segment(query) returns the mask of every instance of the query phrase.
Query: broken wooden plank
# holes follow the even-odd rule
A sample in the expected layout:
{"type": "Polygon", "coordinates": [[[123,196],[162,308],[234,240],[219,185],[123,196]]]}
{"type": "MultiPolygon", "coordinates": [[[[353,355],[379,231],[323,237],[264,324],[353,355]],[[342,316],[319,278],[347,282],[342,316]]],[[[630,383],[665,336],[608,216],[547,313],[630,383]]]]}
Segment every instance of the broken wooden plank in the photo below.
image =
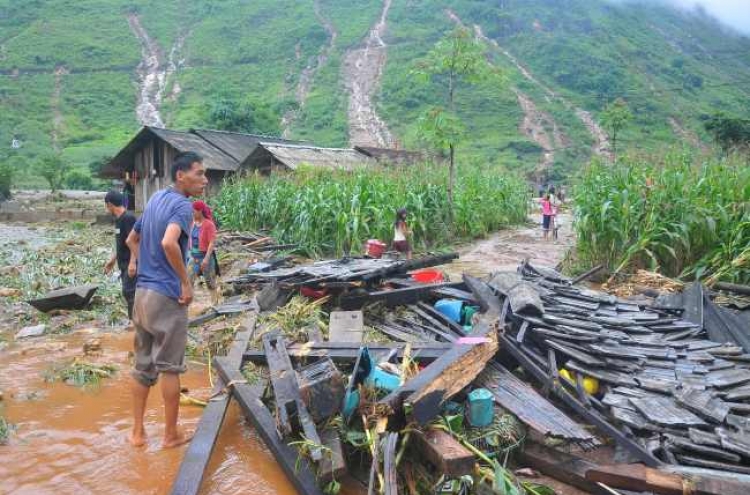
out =
{"type": "Polygon", "coordinates": [[[338,433],[335,429],[329,428],[322,431],[321,436],[322,444],[325,448],[325,454],[318,464],[318,475],[322,483],[327,483],[333,480],[340,479],[346,474],[347,470],[342,443],[338,433]]]}
{"type": "Polygon", "coordinates": [[[638,492],[647,492],[662,495],[683,495],[687,494],[698,495],[745,495],[747,491],[746,485],[732,481],[699,477],[684,477],[680,475],[649,468],[639,464],[620,464],[608,466],[595,466],[587,470],[586,479],[595,482],[601,482],[613,487],[638,492]]]}
{"type": "Polygon", "coordinates": [[[416,307],[423,311],[425,314],[430,316],[450,329],[457,336],[462,336],[466,334],[466,332],[460,324],[448,318],[437,310],[432,306],[422,302],[418,302],[416,307]]]}
{"type": "Polygon", "coordinates": [[[490,363],[479,376],[475,383],[491,392],[495,400],[500,406],[514,414],[518,419],[529,427],[542,435],[557,438],[563,438],[570,441],[594,444],[597,440],[595,436],[565,414],[538,393],[533,387],[516,377],[499,363],[490,363]]]}
{"type": "Polygon", "coordinates": [[[534,285],[528,282],[520,282],[508,291],[508,298],[510,302],[510,308],[514,314],[527,314],[541,316],[544,312],[544,306],[539,294],[534,285]]]}
{"type": "MultiPolygon", "coordinates": [[[[209,401],[205,408],[191,441],[187,448],[172,486],[171,495],[195,495],[199,492],[203,477],[224,420],[231,397],[229,393],[209,401]]],[[[237,369],[241,367],[243,354],[254,332],[258,314],[253,313],[243,321],[226,358],[227,365],[237,369]]],[[[220,377],[216,386],[219,391],[223,388],[224,382],[220,377]]]]}
{"type": "Polygon", "coordinates": [[[435,467],[438,473],[453,477],[458,477],[472,473],[476,462],[474,454],[467,449],[445,431],[437,429],[429,429],[424,432],[417,430],[413,433],[415,442],[415,448],[420,456],[424,456],[427,461],[435,467]]]}
{"type": "Polygon", "coordinates": [[[546,339],[544,342],[547,346],[589,366],[605,366],[605,362],[592,356],[586,352],[577,350],[571,345],[564,345],[550,339],[546,339]]]}
{"type": "MultiPolygon", "coordinates": [[[[745,474],[750,474],[750,467],[708,460],[686,455],[676,454],[677,460],[682,464],[712,469],[716,469],[724,471],[728,471],[745,474]]],[[[745,487],[745,492],[748,490],[745,487]]],[[[724,495],[723,493],[719,495],[724,495]]]]}
{"type": "Polygon", "coordinates": [[[662,464],[653,454],[613,425],[601,414],[592,408],[587,407],[558,384],[554,383],[548,372],[543,369],[533,361],[506,335],[502,334],[499,336],[502,350],[508,353],[520,363],[522,367],[544,386],[548,387],[554,394],[575,412],[583,417],[603,432],[611,437],[647,465],[656,467],[662,464]]]}
{"type": "Polygon", "coordinates": [[[721,449],[694,443],[683,437],[669,434],[665,434],[664,438],[671,447],[676,447],[677,451],[691,455],[698,455],[702,458],[706,457],[720,461],[724,461],[732,463],[739,463],[741,458],[738,454],[732,453],[721,449]]]}
{"type": "Polygon", "coordinates": [[[697,444],[712,447],[721,447],[721,443],[720,439],[717,435],[695,428],[688,428],[688,434],[691,441],[697,444]]]}
{"type": "Polygon", "coordinates": [[[580,489],[586,492],[601,495],[612,495],[612,492],[607,491],[592,481],[586,479],[586,473],[591,469],[597,468],[597,464],[577,456],[559,450],[533,443],[529,443],[519,452],[521,465],[528,466],[550,477],[580,489]]]}
{"type": "Polygon", "coordinates": [[[382,444],[383,465],[384,489],[384,495],[399,495],[398,484],[398,478],[396,460],[396,453],[399,434],[391,431],[385,437],[382,444]]]}
{"type": "MultiPolygon", "coordinates": [[[[374,343],[368,343],[359,345],[352,343],[318,342],[310,342],[306,343],[295,343],[288,346],[287,351],[290,358],[296,362],[314,361],[326,356],[336,363],[353,363],[357,358],[362,345],[367,346],[373,358],[387,355],[391,351],[397,350],[397,357],[401,358],[406,345],[402,343],[388,343],[384,344],[374,343]]],[[[428,363],[433,361],[441,356],[453,346],[448,343],[426,342],[411,344],[412,352],[411,357],[419,362],[428,363]]],[[[243,359],[256,364],[267,364],[265,351],[252,349],[245,352],[243,359]]]]}
{"type": "Polygon", "coordinates": [[[484,368],[486,364],[494,355],[498,347],[497,332],[488,325],[483,332],[476,337],[483,339],[483,343],[471,344],[456,343],[451,349],[425,368],[421,372],[384,398],[379,402],[387,404],[395,411],[401,409],[402,401],[410,407],[412,417],[420,424],[424,424],[439,413],[439,406],[471,382],[484,368]]]}
{"type": "Polygon", "coordinates": [[[300,456],[297,450],[283,441],[278,434],[276,427],[276,420],[263,403],[259,395],[252,386],[246,384],[242,374],[223,358],[217,357],[214,361],[215,368],[224,382],[228,384],[246,417],[252,423],[259,435],[296,489],[301,495],[323,495],[323,491],[318,487],[316,477],[311,466],[304,457],[300,456]]]}
{"type": "Polygon", "coordinates": [[[447,283],[425,284],[390,290],[385,290],[361,294],[343,295],[338,302],[342,309],[347,310],[355,310],[360,309],[366,305],[377,302],[382,302],[388,307],[413,304],[428,299],[434,289],[445,287],[454,287],[461,284],[457,283],[445,282],[447,283]]]}
{"type": "Polygon", "coordinates": [[[46,313],[55,309],[62,309],[75,310],[85,308],[91,300],[94,294],[98,289],[98,285],[89,284],[79,286],[59,289],[48,292],[44,296],[26,302],[38,310],[46,313]]]}
{"type": "Polygon", "coordinates": [[[650,421],[661,426],[674,427],[705,426],[706,424],[701,418],[684,408],[677,405],[676,401],[668,397],[655,397],[651,398],[632,398],[631,402],[640,413],[650,421]]]}
{"type": "Polygon", "coordinates": [[[600,264],[590,269],[574,278],[571,282],[571,285],[575,285],[595,275],[600,271],[604,269],[604,265],[600,264]]]}
{"type": "Polygon", "coordinates": [[[729,404],[715,397],[709,392],[696,389],[688,386],[682,390],[675,393],[675,397],[678,403],[689,410],[710,421],[719,424],[723,423],[730,410],[729,404]]]}
{"type": "Polygon", "coordinates": [[[362,311],[332,311],[330,314],[329,329],[329,340],[333,342],[348,342],[361,343],[363,338],[364,330],[364,319],[362,311]]]}
{"type": "MultiPolygon", "coordinates": [[[[284,436],[289,436],[293,434],[301,434],[315,445],[320,446],[321,442],[316,430],[314,422],[308,410],[301,397],[296,375],[286,350],[283,336],[278,332],[270,332],[263,335],[262,339],[268,365],[271,383],[274,393],[276,416],[284,436]]],[[[314,461],[318,461],[323,457],[320,448],[313,448],[310,455],[314,461]]]]}
{"type": "Polygon", "coordinates": [[[750,371],[738,368],[733,368],[729,369],[712,371],[705,376],[710,386],[721,388],[735,387],[750,382],[750,371]]]}
{"type": "Polygon", "coordinates": [[[502,310],[502,305],[499,297],[494,293],[492,288],[486,283],[478,279],[467,274],[463,274],[463,278],[464,282],[474,295],[478,302],[482,313],[493,315],[495,317],[499,316],[502,310]]]}

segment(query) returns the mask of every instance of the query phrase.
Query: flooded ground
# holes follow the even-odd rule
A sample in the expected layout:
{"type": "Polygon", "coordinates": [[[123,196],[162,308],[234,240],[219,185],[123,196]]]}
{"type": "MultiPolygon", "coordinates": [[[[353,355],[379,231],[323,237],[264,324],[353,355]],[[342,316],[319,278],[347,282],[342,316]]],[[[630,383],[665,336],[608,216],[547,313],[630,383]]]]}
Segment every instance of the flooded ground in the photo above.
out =
{"type": "MultiPolygon", "coordinates": [[[[150,395],[146,417],[149,440],[147,447],[136,450],[126,441],[131,422],[129,367],[133,333],[126,331],[117,281],[100,273],[100,267],[110,254],[110,232],[104,227],[29,226],[0,224],[0,284],[23,291],[20,297],[0,299],[0,414],[13,426],[8,445],[0,446],[0,494],[168,494],[186,448],[160,449],[164,413],[158,387],[150,395]],[[49,316],[38,313],[23,302],[28,297],[70,281],[99,283],[98,299],[90,311],[49,316]],[[115,364],[118,370],[114,377],[102,380],[100,385],[81,388],[44,379],[53,366],[72,361],[75,357],[96,363],[115,364]],[[48,335],[16,342],[13,335],[22,327],[42,323],[48,325],[48,335]],[[83,357],[83,343],[98,338],[102,350],[100,355],[83,357]]],[[[240,495],[244,494],[283,495],[296,493],[253,428],[245,422],[237,405],[232,403],[202,485],[202,494],[240,495]]],[[[463,271],[481,276],[497,269],[514,269],[525,256],[551,266],[560,261],[573,239],[566,220],[558,242],[543,242],[539,226],[531,225],[499,233],[461,249],[461,260],[445,268],[457,278],[463,271]]],[[[194,398],[207,399],[211,388],[206,364],[197,360],[190,360],[182,383],[194,398]]],[[[181,411],[182,423],[189,432],[195,429],[203,409],[184,406],[181,411]]],[[[206,307],[208,296],[200,291],[190,313],[196,314],[206,307]]],[[[560,485],[558,493],[569,495],[580,493],[560,485]]]]}
{"type": "MultiPolygon", "coordinates": [[[[146,420],[149,443],[144,449],[130,447],[127,437],[131,425],[130,382],[129,373],[133,334],[127,330],[116,280],[101,274],[101,266],[111,253],[109,231],[104,227],[38,226],[0,224],[0,276],[0,285],[21,290],[21,296],[0,299],[0,415],[12,425],[8,445],[0,445],[0,494],[168,494],[186,448],[163,450],[160,446],[163,424],[163,409],[159,391],[156,387],[149,398],[146,420]],[[38,313],[22,301],[59,283],[92,281],[100,285],[98,299],[90,310],[52,315],[38,313]],[[54,367],[69,363],[76,358],[89,362],[114,365],[119,369],[113,378],[102,379],[99,385],[82,388],[46,379],[54,367]],[[15,341],[15,333],[23,326],[47,324],[47,335],[15,341]],[[102,350],[98,355],[84,356],[83,344],[93,339],[98,340],[102,350]]],[[[247,425],[235,406],[228,414],[202,489],[203,494],[291,494],[295,492],[253,429],[247,425]]],[[[206,364],[197,360],[190,360],[182,382],[194,398],[207,399],[211,389],[206,364]]],[[[199,407],[182,407],[181,412],[182,423],[189,432],[194,430],[202,412],[199,407]]],[[[204,309],[209,295],[199,290],[196,304],[190,310],[195,314],[204,309]]]]}

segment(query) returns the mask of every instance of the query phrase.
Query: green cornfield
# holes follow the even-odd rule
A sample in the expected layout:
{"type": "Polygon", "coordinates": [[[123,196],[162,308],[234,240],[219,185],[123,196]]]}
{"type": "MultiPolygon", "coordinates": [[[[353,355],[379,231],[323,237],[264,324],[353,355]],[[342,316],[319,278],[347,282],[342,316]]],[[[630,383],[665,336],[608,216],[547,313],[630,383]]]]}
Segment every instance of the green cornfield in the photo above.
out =
{"type": "Polygon", "coordinates": [[[750,283],[750,167],[746,157],[736,156],[697,159],[684,153],[672,153],[661,159],[625,158],[616,165],[594,162],[584,170],[574,191],[578,260],[587,265],[603,264],[616,272],[638,268],[656,270],[666,275],[690,280],[699,279],[712,283],[720,280],[739,283],[750,283]]]}
{"type": "Polygon", "coordinates": [[[367,239],[379,239],[387,243],[391,242],[396,209],[403,207],[409,211],[408,222],[416,249],[428,249],[482,236],[526,219],[529,198],[527,185],[519,178],[506,172],[475,168],[462,170],[454,194],[454,221],[450,222],[450,213],[447,199],[445,166],[419,165],[414,167],[366,169],[351,172],[304,168],[291,173],[276,173],[268,177],[249,175],[226,183],[213,203],[222,227],[243,230],[269,230],[278,242],[298,244],[300,252],[312,256],[360,252],[367,239]]]}

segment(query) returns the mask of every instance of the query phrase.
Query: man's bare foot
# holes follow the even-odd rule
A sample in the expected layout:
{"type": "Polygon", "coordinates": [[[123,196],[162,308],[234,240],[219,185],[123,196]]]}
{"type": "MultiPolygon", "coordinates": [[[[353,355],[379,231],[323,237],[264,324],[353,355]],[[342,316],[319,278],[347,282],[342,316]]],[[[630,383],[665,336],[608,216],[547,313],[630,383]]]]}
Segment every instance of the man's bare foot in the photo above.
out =
{"type": "Polygon", "coordinates": [[[173,448],[186,444],[192,440],[192,434],[189,435],[180,429],[176,435],[168,437],[165,436],[162,444],[162,448],[166,449],[173,448]]]}
{"type": "Polygon", "coordinates": [[[144,432],[138,433],[132,431],[129,437],[129,441],[133,447],[143,447],[146,443],[147,437],[144,432]]]}

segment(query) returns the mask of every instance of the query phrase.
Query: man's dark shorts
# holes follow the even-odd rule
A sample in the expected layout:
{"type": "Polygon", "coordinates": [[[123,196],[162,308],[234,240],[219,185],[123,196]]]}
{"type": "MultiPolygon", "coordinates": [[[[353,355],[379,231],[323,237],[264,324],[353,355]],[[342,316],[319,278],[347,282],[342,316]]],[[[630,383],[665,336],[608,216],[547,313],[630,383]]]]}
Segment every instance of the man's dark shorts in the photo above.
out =
{"type": "Polygon", "coordinates": [[[145,386],[152,386],[156,383],[159,373],[183,373],[187,370],[184,361],[187,339],[188,313],[187,306],[180,305],[176,300],[149,289],[138,288],[135,293],[134,316],[133,320],[135,328],[135,362],[132,376],[145,386]]]}

